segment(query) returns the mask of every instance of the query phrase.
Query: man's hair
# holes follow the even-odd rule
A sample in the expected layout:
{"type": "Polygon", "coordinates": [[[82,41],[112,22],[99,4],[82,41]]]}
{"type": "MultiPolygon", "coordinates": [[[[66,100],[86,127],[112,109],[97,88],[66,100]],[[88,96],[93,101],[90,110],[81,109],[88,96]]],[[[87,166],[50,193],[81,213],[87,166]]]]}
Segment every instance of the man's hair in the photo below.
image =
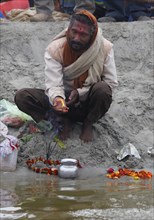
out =
{"type": "Polygon", "coordinates": [[[94,34],[96,30],[96,26],[86,15],[82,14],[73,14],[71,17],[69,27],[70,29],[74,23],[74,21],[78,21],[84,24],[86,24],[91,27],[91,35],[93,35],[94,34]]]}

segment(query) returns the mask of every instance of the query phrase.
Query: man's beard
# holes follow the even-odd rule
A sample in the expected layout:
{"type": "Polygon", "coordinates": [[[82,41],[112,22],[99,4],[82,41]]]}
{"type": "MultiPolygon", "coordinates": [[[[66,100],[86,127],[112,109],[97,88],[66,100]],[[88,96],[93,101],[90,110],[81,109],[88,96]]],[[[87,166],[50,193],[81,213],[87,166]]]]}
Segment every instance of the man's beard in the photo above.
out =
{"type": "Polygon", "coordinates": [[[77,51],[77,52],[85,50],[89,48],[90,46],[90,42],[86,43],[88,44],[83,44],[79,42],[72,40],[71,41],[70,39],[69,44],[72,50],[77,51]]]}

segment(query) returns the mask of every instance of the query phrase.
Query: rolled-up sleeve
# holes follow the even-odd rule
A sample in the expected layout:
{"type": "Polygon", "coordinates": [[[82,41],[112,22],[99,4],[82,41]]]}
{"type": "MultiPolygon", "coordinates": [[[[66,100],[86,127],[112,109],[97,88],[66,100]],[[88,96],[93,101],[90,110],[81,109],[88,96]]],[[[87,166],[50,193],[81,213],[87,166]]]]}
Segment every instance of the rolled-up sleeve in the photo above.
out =
{"type": "Polygon", "coordinates": [[[63,82],[63,78],[62,65],[51,57],[48,51],[46,51],[45,54],[44,58],[45,60],[45,92],[46,94],[49,98],[50,103],[53,104],[53,101],[56,96],[60,96],[64,98],[65,100],[65,96],[63,82]]]}

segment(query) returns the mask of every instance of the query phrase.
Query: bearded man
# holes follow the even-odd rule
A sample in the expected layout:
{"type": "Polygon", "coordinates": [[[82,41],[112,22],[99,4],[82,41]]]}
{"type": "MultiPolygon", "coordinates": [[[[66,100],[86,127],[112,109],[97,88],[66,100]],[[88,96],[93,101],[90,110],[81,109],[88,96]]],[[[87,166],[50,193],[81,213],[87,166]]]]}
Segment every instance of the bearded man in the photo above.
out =
{"type": "Polygon", "coordinates": [[[115,63],[114,59],[113,44],[103,37],[101,29],[98,26],[96,18],[89,12],[85,10],[83,10],[72,15],[68,28],[56,36],[48,46],[45,52],[45,61],[46,65],[45,70],[45,91],[40,89],[22,89],[17,92],[15,98],[15,102],[19,109],[28,114],[38,123],[39,122],[46,117],[47,113],[52,108],[56,114],[61,116],[63,120],[63,128],[59,135],[59,136],[63,141],[70,137],[71,126],[72,122],[82,122],[82,131],[80,137],[80,139],[85,142],[93,141],[93,124],[97,122],[108,110],[112,101],[112,91],[115,86],[117,86],[117,77],[115,63]]]}

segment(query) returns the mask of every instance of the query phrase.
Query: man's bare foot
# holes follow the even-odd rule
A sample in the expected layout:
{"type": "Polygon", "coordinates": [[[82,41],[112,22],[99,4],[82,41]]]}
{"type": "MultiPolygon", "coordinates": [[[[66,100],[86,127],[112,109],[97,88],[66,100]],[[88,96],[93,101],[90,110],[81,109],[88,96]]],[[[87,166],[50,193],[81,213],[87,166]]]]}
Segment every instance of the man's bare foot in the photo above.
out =
{"type": "Polygon", "coordinates": [[[84,141],[85,142],[91,142],[93,139],[93,131],[92,124],[88,123],[84,123],[82,128],[82,132],[80,136],[80,139],[84,141]]]}
{"type": "Polygon", "coordinates": [[[59,135],[58,135],[61,140],[65,140],[69,138],[70,136],[70,134],[72,126],[72,121],[67,118],[64,118],[63,121],[63,127],[62,131],[60,131],[59,135]]]}

